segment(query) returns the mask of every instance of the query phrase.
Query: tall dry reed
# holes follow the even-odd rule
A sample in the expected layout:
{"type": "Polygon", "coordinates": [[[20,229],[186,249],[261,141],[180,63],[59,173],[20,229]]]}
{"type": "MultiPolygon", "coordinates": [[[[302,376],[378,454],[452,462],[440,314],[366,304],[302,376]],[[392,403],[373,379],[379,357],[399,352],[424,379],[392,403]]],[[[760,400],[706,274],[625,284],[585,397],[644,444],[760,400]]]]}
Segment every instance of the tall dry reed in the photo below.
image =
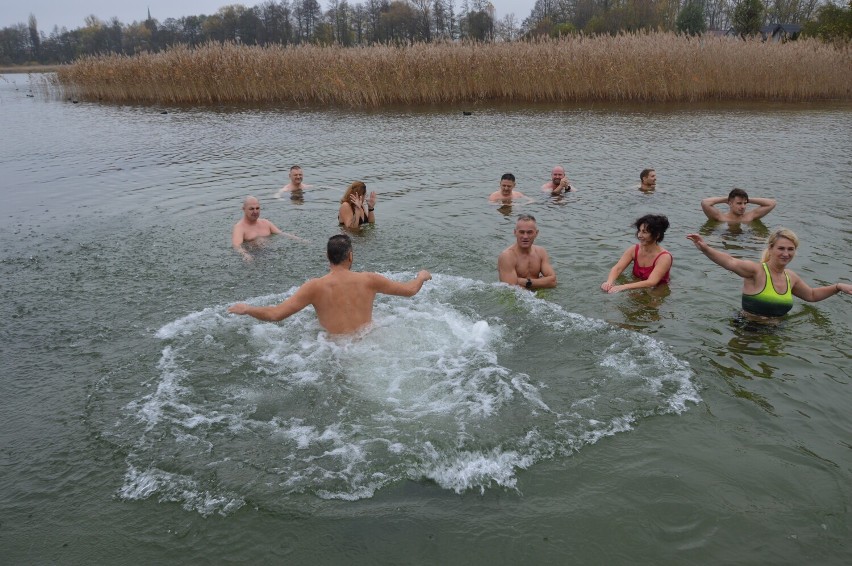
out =
{"type": "Polygon", "coordinates": [[[535,102],[614,101],[788,100],[845,99],[852,97],[852,49],[805,40],[781,44],[723,38],[690,38],[665,32],[492,44],[444,43],[346,48],[308,45],[260,47],[213,44],[198,48],[176,47],[166,52],[129,57],[114,55],[85,57],[58,71],[55,85],[66,95],[82,99],[131,102],[206,104],[211,103],[273,103],[374,107],[391,104],[440,104],[485,101],[535,102]]]}

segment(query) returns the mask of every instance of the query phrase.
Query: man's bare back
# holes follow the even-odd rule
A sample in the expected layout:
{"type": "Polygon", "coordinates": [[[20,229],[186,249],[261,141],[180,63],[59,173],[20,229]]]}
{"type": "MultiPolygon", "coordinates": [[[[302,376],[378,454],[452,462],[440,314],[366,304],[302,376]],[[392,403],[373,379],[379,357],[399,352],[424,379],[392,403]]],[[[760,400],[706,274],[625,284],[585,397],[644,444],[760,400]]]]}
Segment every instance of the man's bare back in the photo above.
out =
{"type": "Polygon", "coordinates": [[[363,273],[350,271],[353,259],[350,239],[344,235],[336,235],[329,240],[330,272],[322,277],[307,281],[290,297],[276,306],[256,307],[241,303],[231,306],[227,311],[236,314],[247,314],[264,321],[280,321],[300,311],[310,305],[314,307],[320,324],[330,333],[339,334],[355,332],[371,323],[374,299],[377,293],[409,297],[415,295],[431,277],[428,271],[421,270],[415,278],[407,282],[396,282],[376,273],[363,273]],[[345,252],[345,257],[341,260],[339,256],[345,252]]]}

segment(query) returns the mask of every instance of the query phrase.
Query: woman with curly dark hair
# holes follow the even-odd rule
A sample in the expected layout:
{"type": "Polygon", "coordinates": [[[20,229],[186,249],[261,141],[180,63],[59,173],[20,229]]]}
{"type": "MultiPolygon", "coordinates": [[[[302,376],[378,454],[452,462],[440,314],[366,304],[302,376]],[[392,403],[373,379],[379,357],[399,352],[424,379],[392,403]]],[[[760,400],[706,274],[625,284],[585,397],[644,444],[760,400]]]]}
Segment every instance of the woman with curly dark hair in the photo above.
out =
{"type": "Polygon", "coordinates": [[[601,289],[609,293],[615,293],[622,290],[655,287],[669,282],[670,271],[673,261],[672,255],[658,244],[663,240],[665,232],[669,226],[669,222],[666,216],[649,214],[637,219],[635,223],[639,243],[626,249],[622,256],[610,271],[606,281],[601,285],[601,289]],[[638,281],[621,285],[614,285],[615,280],[631,262],[633,266],[632,272],[638,281]]]}

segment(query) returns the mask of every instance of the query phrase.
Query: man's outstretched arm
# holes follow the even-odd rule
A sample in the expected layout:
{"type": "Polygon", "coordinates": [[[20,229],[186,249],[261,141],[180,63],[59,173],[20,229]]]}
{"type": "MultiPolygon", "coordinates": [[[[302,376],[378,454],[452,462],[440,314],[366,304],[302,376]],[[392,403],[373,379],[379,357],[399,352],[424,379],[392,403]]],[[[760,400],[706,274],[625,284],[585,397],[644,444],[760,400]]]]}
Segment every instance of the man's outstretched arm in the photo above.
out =
{"type": "Polygon", "coordinates": [[[303,285],[290,297],[278,305],[270,306],[254,306],[243,303],[237,303],[228,308],[228,313],[243,315],[248,315],[260,320],[273,322],[277,322],[289,317],[305,308],[313,303],[314,287],[314,279],[303,285]]]}
{"type": "Polygon", "coordinates": [[[418,293],[426,281],[431,280],[431,274],[425,270],[421,270],[413,279],[407,282],[400,282],[391,280],[379,274],[372,274],[372,283],[376,292],[384,294],[410,297],[418,293]]]}

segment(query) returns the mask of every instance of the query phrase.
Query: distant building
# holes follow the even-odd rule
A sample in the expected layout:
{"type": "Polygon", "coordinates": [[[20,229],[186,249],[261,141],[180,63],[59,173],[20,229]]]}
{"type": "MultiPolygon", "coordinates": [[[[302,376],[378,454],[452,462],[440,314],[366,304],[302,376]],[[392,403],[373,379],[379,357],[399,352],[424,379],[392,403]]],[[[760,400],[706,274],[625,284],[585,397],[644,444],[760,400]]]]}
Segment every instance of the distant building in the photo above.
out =
{"type": "Polygon", "coordinates": [[[770,24],[761,28],[760,32],[764,40],[768,40],[774,42],[784,42],[797,39],[802,29],[802,26],[798,24],[776,24],[770,24]]]}

